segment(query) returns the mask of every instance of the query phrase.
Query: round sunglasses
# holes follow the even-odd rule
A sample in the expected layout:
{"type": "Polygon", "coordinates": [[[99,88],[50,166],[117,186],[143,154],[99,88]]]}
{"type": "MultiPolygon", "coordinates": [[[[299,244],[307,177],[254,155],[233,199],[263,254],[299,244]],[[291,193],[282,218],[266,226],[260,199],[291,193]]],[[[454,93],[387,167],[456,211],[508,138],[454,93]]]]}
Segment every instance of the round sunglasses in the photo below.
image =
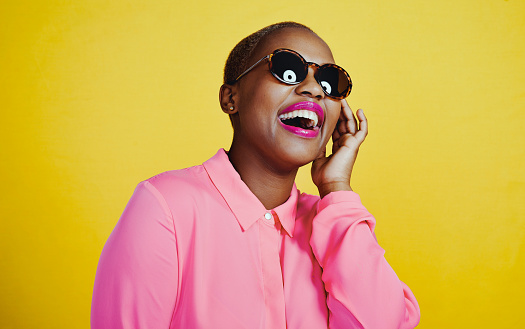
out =
{"type": "Polygon", "coordinates": [[[298,84],[305,80],[308,74],[308,68],[313,65],[316,69],[314,73],[314,77],[328,97],[339,100],[345,98],[350,94],[352,87],[352,82],[348,73],[340,66],[333,64],[329,64],[319,65],[312,62],[308,62],[298,53],[292,50],[284,48],[279,48],[268,55],[263,57],[237,77],[231,84],[234,84],[262,61],[268,58],[269,69],[273,76],[283,83],[293,85],[298,84]]]}

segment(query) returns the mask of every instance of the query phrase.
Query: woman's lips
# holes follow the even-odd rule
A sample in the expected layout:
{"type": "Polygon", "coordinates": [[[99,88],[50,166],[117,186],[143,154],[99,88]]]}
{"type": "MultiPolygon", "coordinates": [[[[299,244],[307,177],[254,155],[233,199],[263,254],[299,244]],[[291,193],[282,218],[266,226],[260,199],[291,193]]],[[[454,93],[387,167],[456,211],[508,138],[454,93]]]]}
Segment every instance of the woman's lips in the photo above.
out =
{"type": "Polygon", "coordinates": [[[322,108],[317,104],[313,102],[301,102],[292,105],[283,110],[278,116],[280,124],[282,125],[284,129],[301,137],[309,138],[313,138],[317,136],[324,121],[324,112],[322,108]],[[290,125],[283,123],[283,120],[294,118],[298,117],[303,118],[311,120],[310,123],[314,126],[307,129],[290,125]]]}

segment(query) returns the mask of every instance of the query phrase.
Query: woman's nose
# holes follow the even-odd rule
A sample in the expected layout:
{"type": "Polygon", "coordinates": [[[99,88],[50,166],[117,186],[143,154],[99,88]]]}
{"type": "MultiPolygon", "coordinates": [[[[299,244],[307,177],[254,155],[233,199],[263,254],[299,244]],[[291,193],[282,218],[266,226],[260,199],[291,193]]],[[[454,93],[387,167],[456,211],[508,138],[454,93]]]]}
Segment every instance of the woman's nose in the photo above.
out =
{"type": "Polygon", "coordinates": [[[296,93],[301,95],[308,96],[313,98],[322,99],[325,95],[322,88],[317,81],[314,76],[314,69],[311,67],[309,67],[307,76],[304,81],[297,85],[296,89],[296,93]]]}

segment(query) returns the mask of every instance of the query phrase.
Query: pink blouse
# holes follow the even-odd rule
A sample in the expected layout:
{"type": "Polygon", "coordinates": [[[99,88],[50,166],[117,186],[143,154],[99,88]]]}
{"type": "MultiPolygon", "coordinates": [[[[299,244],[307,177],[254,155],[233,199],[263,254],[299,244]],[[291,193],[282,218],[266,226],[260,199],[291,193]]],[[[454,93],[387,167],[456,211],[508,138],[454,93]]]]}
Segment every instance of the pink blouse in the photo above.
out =
{"type": "Polygon", "coordinates": [[[224,149],[220,151],[203,165],[159,174],[139,184],[105,245],[98,265],[92,302],[91,323],[93,329],[144,328],[282,329],[329,328],[365,328],[376,329],[413,328],[419,323],[420,313],[416,299],[408,287],[400,281],[384,257],[384,250],[378,245],[373,232],[376,220],[362,205],[357,193],[345,191],[331,193],[320,200],[318,196],[302,194],[294,187],[288,201],[268,211],[244,183],[229,161],[224,149]]]}

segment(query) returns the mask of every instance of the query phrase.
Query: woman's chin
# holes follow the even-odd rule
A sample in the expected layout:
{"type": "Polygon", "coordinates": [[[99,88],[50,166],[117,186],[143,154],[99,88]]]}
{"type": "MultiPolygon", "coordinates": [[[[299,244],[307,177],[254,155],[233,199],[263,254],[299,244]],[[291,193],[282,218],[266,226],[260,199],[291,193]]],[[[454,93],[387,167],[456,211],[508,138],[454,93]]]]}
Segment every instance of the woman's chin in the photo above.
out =
{"type": "Polygon", "coordinates": [[[324,155],[324,151],[326,146],[322,139],[322,136],[318,136],[317,138],[310,139],[302,138],[298,138],[291,141],[289,140],[285,143],[281,145],[280,149],[283,157],[286,157],[287,160],[297,165],[297,167],[301,167],[310,163],[317,158],[324,155]]]}
{"type": "Polygon", "coordinates": [[[296,170],[303,166],[310,164],[314,160],[318,157],[321,152],[319,149],[311,150],[309,148],[299,147],[292,147],[290,148],[285,148],[279,156],[280,160],[284,163],[288,164],[290,170],[296,170]]]}

